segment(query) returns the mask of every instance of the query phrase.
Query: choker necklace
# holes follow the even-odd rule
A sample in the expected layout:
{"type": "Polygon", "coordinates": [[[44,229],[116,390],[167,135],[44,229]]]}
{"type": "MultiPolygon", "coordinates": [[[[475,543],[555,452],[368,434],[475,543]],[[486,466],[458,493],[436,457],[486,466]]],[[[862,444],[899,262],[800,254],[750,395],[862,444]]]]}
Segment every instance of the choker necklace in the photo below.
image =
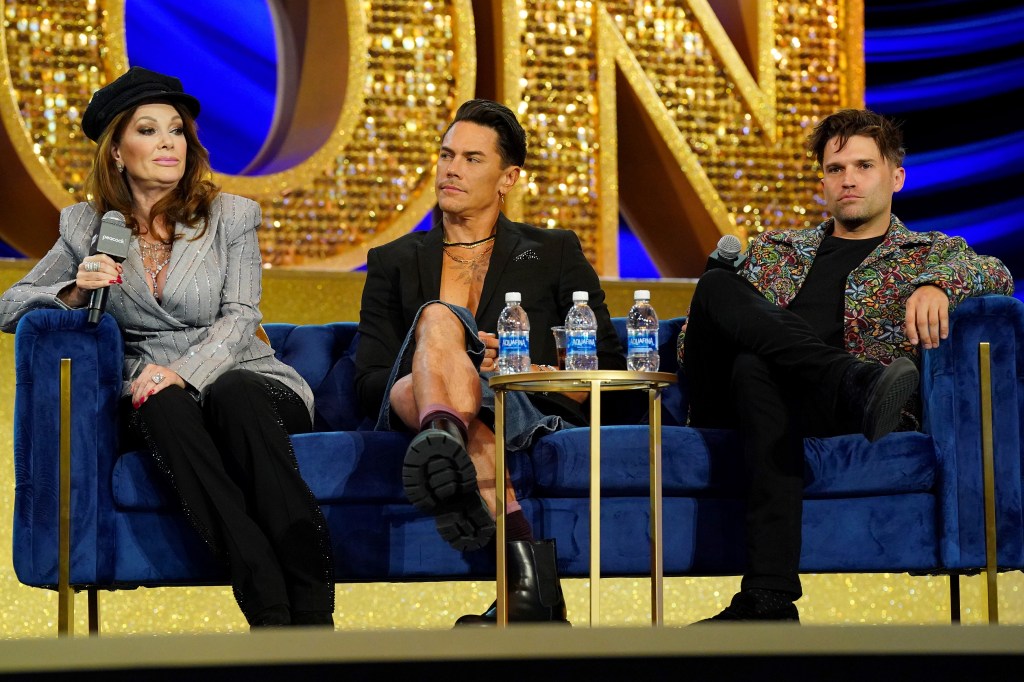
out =
{"type": "Polygon", "coordinates": [[[443,239],[443,246],[447,246],[465,248],[471,249],[491,241],[495,239],[496,235],[492,234],[486,238],[471,242],[449,242],[443,239]]]}

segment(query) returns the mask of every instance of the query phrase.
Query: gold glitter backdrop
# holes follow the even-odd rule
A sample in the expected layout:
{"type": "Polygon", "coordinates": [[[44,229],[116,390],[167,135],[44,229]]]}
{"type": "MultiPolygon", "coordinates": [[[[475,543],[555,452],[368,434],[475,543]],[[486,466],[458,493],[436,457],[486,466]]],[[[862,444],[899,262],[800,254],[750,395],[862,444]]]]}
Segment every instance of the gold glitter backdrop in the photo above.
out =
{"type": "MultiPolygon", "coordinates": [[[[817,224],[823,211],[813,193],[817,175],[802,146],[809,128],[821,116],[843,106],[863,104],[862,0],[661,0],[623,1],[557,0],[481,2],[466,0],[347,0],[343,2],[275,3],[278,14],[303,23],[300,64],[284,64],[287,97],[282,129],[272,131],[259,161],[268,174],[216,177],[225,189],[256,198],[264,208],[263,252],[268,265],[315,269],[352,269],[364,263],[366,250],[412,229],[433,207],[432,172],[441,133],[458,105],[478,93],[498,97],[518,112],[531,141],[526,173],[509,206],[512,216],[532,223],[575,230],[602,276],[618,275],[617,230],[621,211],[664,276],[695,276],[722,233],[748,237],[762,230],[817,224]],[[279,169],[274,161],[300,150],[303,162],[279,169]],[[477,73],[478,57],[491,68],[477,73]]],[[[0,225],[0,236],[30,255],[39,256],[56,238],[55,209],[79,200],[94,146],[80,133],[80,118],[92,92],[127,69],[123,0],[2,0],[2,71],[0,157],[7,168],[0,198],[18,197],[17,213],[0,225]]]]}

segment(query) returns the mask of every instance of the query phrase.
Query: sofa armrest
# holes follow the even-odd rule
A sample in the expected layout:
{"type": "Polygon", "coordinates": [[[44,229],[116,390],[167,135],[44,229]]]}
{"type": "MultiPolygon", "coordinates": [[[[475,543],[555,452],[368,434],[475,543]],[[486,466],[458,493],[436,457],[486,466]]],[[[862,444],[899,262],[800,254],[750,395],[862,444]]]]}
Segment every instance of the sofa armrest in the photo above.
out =
{"type": "Polygon", "coordinates": [[[13,527],[13,559],[18,578],[27,585],[56,586],[59,514],[60,368],[62,357],[71,359],[71,584],[101,584],[113,576],[111,544],[114,538],[111,484],[111,474],[118,450],[117,405],[122,386],[123,346],[120,332],[113,318],[106,314],[96,326],[88,324],[85,310],[40,309],[29,312],[20,320],[15,333],[16,384],[14,414],[15,501],[13,527]]]}
{"type": "Polygon", "coordinates": [[[943,565],[952,569],[971,569],[985,566],[984,488],[982,471],[981,374],[979,367],[979,343],[990,343],[993,438],[995,469],[998,566],[1017,568],[1024,566],[1024,536],[1021,501],[1022,411],[1024,396],[1021,385],[1024,362],[1024,303],[1010,296],[986,295],[967,299],[951,314],[949,338],[934,349],[922,352],[922,373],[923,429],[934,437],[940,473],[937,483],[942,505],[958,512],[941,514],[944,524],[941,550],[943,565]]]}

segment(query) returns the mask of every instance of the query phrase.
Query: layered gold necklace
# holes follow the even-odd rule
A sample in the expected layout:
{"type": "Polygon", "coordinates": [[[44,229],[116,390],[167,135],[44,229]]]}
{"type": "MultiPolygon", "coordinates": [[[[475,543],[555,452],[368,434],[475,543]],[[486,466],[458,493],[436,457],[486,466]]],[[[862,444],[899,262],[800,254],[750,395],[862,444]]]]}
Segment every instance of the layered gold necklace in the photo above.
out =
{"type": "MultiPolygon", "coordinates": [[[[489,256],[493,249],[493,243],[469,259],[456,255],[449,249],[449,245],[443,245],[443,253],[456,264],[459,271],[457,280],[463,283],[470,284],[477,280],[482,280],[483,276],[486,271],[489,260],[489,256]]],[[[476,246],[468,246],[459,243],[458,247],[472,249],[476,246]]]]}

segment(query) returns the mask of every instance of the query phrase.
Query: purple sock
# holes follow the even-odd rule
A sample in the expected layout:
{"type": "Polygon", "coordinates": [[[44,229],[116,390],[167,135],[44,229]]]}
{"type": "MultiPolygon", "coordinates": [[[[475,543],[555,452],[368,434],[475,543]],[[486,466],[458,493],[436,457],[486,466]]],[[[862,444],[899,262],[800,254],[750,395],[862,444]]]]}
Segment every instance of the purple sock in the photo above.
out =
{"type": "Polygon", "coordinates": [[[520,508],[518,510],[509,512],[506,516],[506,537],[508,541],[524,541],[535,542],[534,537],[532,533],[532,529],[524,514],[520,508]]]}
{"type": "Polygon", "coordinates": [[[420,431],[424,430],[430,427],[430,422],[436,419],[447,419],[455,425],[459,430],[464,442],[468,442],[468,425],[464,422],[462,418],[449,407],[442,404],[432,404],[420,412],[420,431]]]}

